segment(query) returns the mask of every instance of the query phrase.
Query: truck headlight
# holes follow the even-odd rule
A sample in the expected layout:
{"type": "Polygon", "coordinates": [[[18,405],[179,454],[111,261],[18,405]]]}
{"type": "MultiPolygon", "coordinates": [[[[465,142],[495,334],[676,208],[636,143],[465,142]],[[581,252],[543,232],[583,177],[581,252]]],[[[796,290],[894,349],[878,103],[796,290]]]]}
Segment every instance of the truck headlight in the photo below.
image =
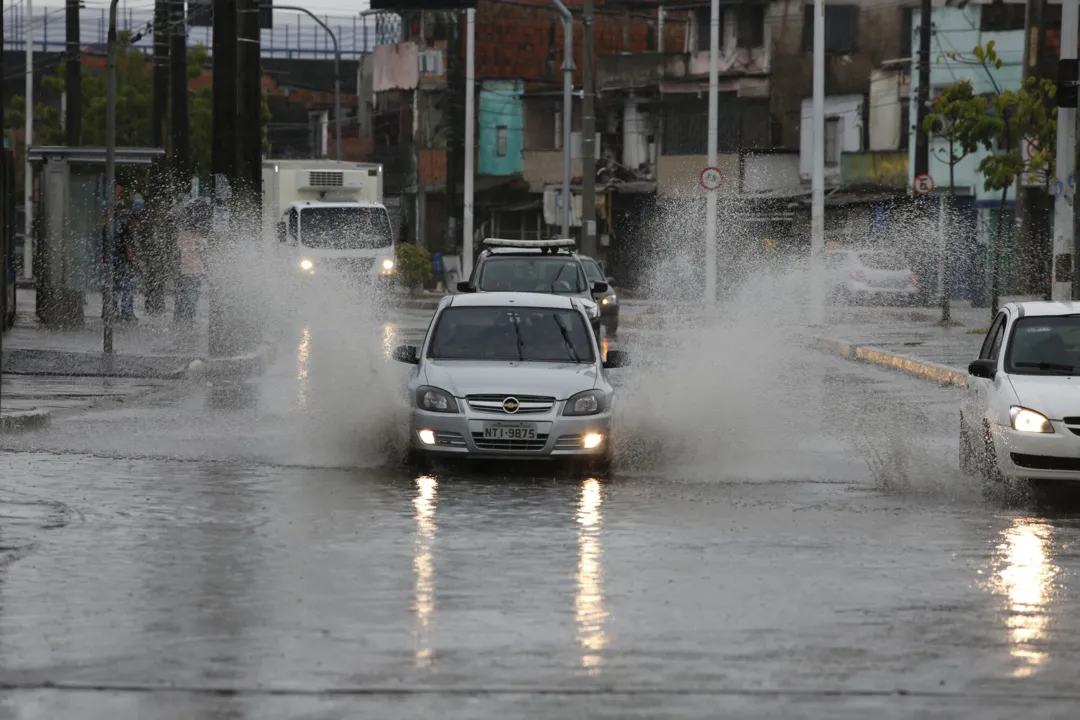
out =
{"type": "Polygon", "coordinates": [[[314,264],[312,260],[306,258],[301,260],[299,264],[300,268],[304,271],[309,272],[314,269],[314,264]]]}
{"type": "Polygon", "coordinates": [[[395,264],[394,260],[387,258],[382,261],[381,266],[382,270],[384,274],[388,274],[393,271],[395,264]]]}

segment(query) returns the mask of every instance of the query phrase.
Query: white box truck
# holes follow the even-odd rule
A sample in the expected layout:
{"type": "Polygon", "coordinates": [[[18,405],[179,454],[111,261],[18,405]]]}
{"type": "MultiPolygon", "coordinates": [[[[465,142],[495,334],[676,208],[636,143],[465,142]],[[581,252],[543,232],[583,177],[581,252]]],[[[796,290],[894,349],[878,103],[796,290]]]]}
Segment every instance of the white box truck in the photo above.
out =
{"type": "Polygon", "coordinates": [[[383,202],[382,166],[378,164],[308,159],[270,159],[263,162],[263,200],[265,232],[279,249],[283,261],[291,264],[293,271],[303,276],[318,277],[330,273],[343,273],[353,277],[388,283],[393,277],[395,258],[395,242],[389,214],[383,202]]]}

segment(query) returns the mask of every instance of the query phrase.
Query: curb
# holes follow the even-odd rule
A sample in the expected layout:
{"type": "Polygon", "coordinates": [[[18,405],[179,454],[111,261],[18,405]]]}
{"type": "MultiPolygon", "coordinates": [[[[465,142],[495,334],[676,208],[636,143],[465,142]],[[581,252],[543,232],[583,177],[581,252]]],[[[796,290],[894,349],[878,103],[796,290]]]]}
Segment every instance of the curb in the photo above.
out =
{"type": "Polygon", "coordinates": [[[206,360],[196,360],[187,367],[186,373],[188,377],[208,377],[214,379],[245,379],[257,376],[263,375],[276,359],[276,345],[265,344],[258,347],[254,352],[241,356],[225,358],[214,358],[206,360]]]}
{"type": "Polygon", "coordinates": [[[966,387],[967,374],[958,369],[921,360],[900,354],[887,352],[870,346],[863,346],[845,341],[821,337],[814,337],[808,342],[811,348],[856,361],[893,369],[925,380],[958,387],[966,387]]]}
{"type": "Polygon", "coordinates": [[[0,415],[0,432],[20,432],[41,429],[49,425],[51,421],[51,414],[48,410],[33,410],[12,412],[0,415]]]}

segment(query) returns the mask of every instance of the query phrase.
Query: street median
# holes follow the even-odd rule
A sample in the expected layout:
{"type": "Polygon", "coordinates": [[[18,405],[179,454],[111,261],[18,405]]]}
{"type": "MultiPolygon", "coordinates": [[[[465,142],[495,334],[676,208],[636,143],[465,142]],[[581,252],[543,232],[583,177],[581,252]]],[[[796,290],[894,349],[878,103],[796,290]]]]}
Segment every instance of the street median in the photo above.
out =
{"type": "Polygon", "coordinates": [[[822,337],[812,337],[807,344],[814,349],[856,361],[893,369],[932,382],[959,387],[966,387],[967,373],[959,369],[941,365],[905,355],[845,341],[822,337]]]}
{"type": "Polygon", "coordinates": [[[45,410],[32,409],[0,413],[0,433],[10,433],[37,430],[48,426],[51,420],[51,413],[45,410]]]}
{"type": "Polygon", "coordinates": [[[221,358],[212,358],[205,360],[197,360],[188,365],[187,372],[188,377],[204,377],[221,380],[228,379],[245,379],[265,374],[276,358],[276,346],[272,344],[265,344],[259,346],[255,351],[241,356],[221,358]]]}

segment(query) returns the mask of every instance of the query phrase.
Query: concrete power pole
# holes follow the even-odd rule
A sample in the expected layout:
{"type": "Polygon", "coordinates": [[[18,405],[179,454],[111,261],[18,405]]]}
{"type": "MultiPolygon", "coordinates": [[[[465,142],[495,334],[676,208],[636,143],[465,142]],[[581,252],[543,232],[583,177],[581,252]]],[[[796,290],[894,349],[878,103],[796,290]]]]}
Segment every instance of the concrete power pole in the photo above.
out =
{"type": "MultiPolygon", "coordinates": [[[[595,71],[596,59],[595,55],[594,0],[584,0],[583,15],[583,94],[582,121],[582,250],[584,254],[596,258],[598,251],[596,233],[596,201],[595,190],[596,168],[595,127],[595,94],[596,86],[595,71]]],[[[566,199],[572,203],[572,196],[566,199]]]]}
{"type": "Polygon", "coordinates": [[[169,54],[171,86],[171,132],[173,183],[180,195],[188,192],[190,185],[191,164],[188,101],[188,83],[186,21],[186,13],[185,0],[171,0],[170,11],[170,50],[169,54]]]}
{"type": "MultiPolygon", "coordinates": [[[[237,186],[238,152],[238,137],[237,116],[238,104],[237,65],[238,55],[237,0],[214,0],[212,35],[213,76],[212,103],[212,161],[215,229],[212,248],[214,254],[225,254],[226,246],[233,240],[228,230],[233,188],[237,186]]],[[[210,279],[208,295],[210,304],[209,333],[209,349],[212,357],[224,357],[240,355],[245,345],[241,322],[234,304],[229,296],[228,278],[214,272],[210,279]]]]}
{"type": "Polygon", "coordinates": [[[165,147],[167,134],[166,127],[169,100],[169,0],[155,0],[153,23],[153,94],[151,144],[155,147],[165,147]]]}
{"type": "Polygon", "coordinates": [[[922,0],[920,11],[920,27],[918,61],[918,72],[916,138],[914,161],[914,172],[916,176],[929,173],[929,138],[922,128],[928,109],[930,84],[932,22],[932,0],[922,0]]]}
{"type": "MultiPolygon", "coordinates": [[[[1050,211],[1045,187],[1026,187],[1021,180],[1016,188],[1017,241],[1015,245],[1015,259],[1019,261],[1024,285],[1022,292],[1038,292],[1041,296],[1049,288],[1039,287],[1040,271],[1045,267],[1047,234],[1050,211]]],[[[1040,66],[1045,34],[1044,23],[1046,4],[1045,0],[1026,0],[1023,75],[1025,83],[1031,78],[1039,78],[1042,73],[1040,66]]],[[[1019,138],[1018,143],[1026,143],[1029,138],[1019,138]]]]}
{"type": "Polygon", "coordinates": [[[238,4],[238,29],[239,33],[238,58],[238,127],[246,129],[238,135],[239,148],[238,171],[245,198],[245,212],[254,212],[261,221],[261,194],[262,136],[261,53],[261,35],[259,19],[260,0],[240,0],[238,4]]]}
{"type": "MultiPolygon", "coordinates": [[[[28,151],[33,142],[34,108],[33,88],[34,84],[33,55],[33,7],[32,0],[25,0],[26,7],[24,28],[25,58],[25,121],[24,150],[28,151]]],[[[23,273],[25,278],[32,280],[33,276],[33,170],[29,160],[29,153],[25,151],[24,172],[24,244],[23,273]]]]}
{"type": "Polygon", "coordinates": [[[1073,298],[1072,290],[1073,276],[1075,270],[1073,212],[1070,202],[1075,206],[1075,191],[1070,189],[1070,178],[1074,177],[1075,168],[1077,101],[1077,61],[1078,27],[1080,23],[1080,0],[1063,0],[1062,11],[1058,89],[1058,126],[1056,156],[1056,178],[1063,183],[1063,188],[1055,197],[1052,284],[1052,299],[1056,301],[1066,301],[1073,298]]]}
{"type": "Polygon", "coordinates": [[[811,223],[811,282],[812,294],[811,301],[813,324],[822,325],[825,319],[825,300],[822,258],[824,247],[824,152],[825,130],[824,113],[825,77],[825,0],[814,0],[813,52],[812,137],[813,141],[811,223]]]}
{"type": "Polygon", "coordinates": [[[80,0],[67,0],[66,7],[66,116],[65,121],[66,141],[69,146],[81,146],[81,121],[82,117],[80,19],[80,0]]]}

